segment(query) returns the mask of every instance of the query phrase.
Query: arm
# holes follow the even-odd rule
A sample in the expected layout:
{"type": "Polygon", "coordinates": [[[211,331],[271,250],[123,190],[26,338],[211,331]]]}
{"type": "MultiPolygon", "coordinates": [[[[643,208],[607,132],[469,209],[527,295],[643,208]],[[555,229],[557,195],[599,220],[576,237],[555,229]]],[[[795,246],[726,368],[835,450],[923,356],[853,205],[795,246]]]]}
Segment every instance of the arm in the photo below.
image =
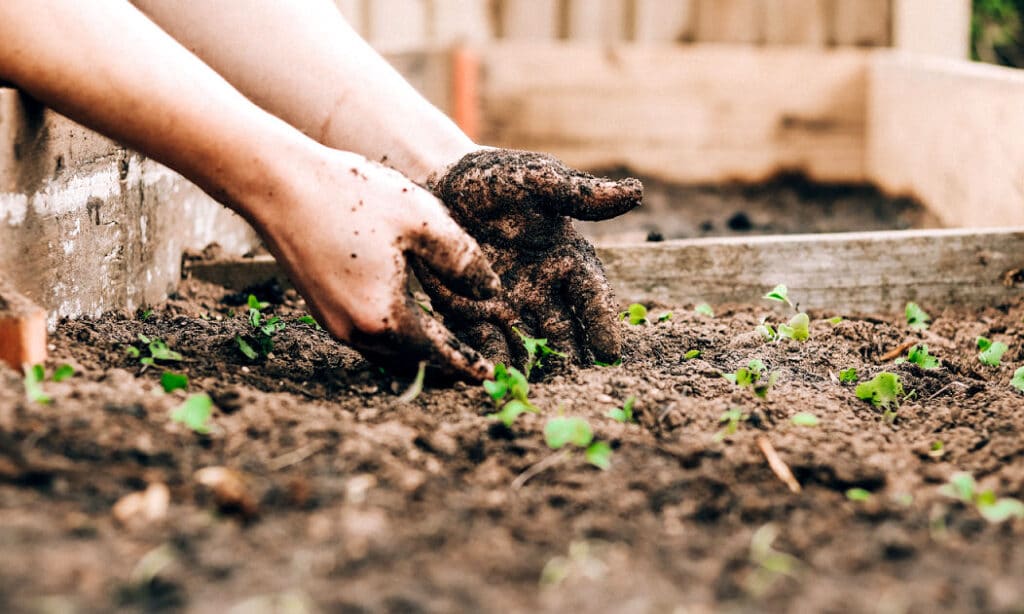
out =
{"type": "Polygon", "coordinates": [[[254,224],[325,328],[368,354],[382,358],[428,359],[468,378],[487,376],[491,366],[455,340],[438,322],[425,318],[405,292],[406,254],[413,254],[476,297],[494,294],[498,283],[476,243],[457,227],[434,197],[397,173],[354,154],[325,148],[250,102],[124,0],[3,0],[0,4],[0,76],[63,114],[126,144],[180,172],[254,224]]]}

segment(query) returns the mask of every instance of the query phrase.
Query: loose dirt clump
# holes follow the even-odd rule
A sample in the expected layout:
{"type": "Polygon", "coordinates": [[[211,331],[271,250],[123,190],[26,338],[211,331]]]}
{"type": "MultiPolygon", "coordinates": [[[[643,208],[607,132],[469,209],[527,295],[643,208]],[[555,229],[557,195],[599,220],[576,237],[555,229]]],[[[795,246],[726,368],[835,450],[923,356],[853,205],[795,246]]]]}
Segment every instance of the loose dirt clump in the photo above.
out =
{"type": "MultiPolygon", "coordinates": [[[[54,338],[50,370],[67,361],[79,371],[72,379],[42,384],[52,403],[28,402],[19,373],[0,368],[0,611],[70,607],[80,611],[248,611],[276,607],[332,612],[588,611],[1018,611],[1024,607],[1024,519],[989,524],[975,509],[937,492],[956,471],[966,471],[1000,496],[1024,499],[1024,397],[1009,385],[1014,369],[1024,364],[1023,303],[966,311],[924,305],[936,317],[929,331],[910,332],[899,317],[851,317],[833,325],[830,313],[812,313],[810,341],[765,343],[753,331],[763,317],[784,318],[772,305],[718,306],[714,319],[678,307],[667,322],[622,327],[624,358],[618,367],[554,368],[531,385],[531,398],[543,415],[523,414],[509,429],[485,417],[495,409],[482,387],[430,388],[405,405],[396,400],[410,382],[393,379],[299,318],[304,307],[291,292],[260,292],[286,324],[267,360],[253,361],[240,354],[234,338],[246,332],[245,296],[189,281],[148,319],[115,315],[60,323],[54,338]],[[191,377],[189,393],[208,392],[216,404],[209,435],[199,435],[168,418],[187,393],[162,393],[159,367],[139,373],[139,362],[124,351],[141,334],[165,340],[184,360],[168,367],[191,377]],[[610,470],[600,472],[576,452],[555,463],[542,435],[546,420],[558,414],[584,417],[614,451],[610,470]],[[850,367],[866,379],[883,370],[898,374],[910,396],[889,420],[836,377],[850,367]],[[757,358],[779,377],[765,400],[722,378],[757,358]],[[878,356],[914,337],[943,362],[938,370],[876,362],[878,356]],[[980,365],[974,343],[979,334],[1010,345],[1000,368],[980,365]],[[803,489],[792,493],[766,463],[761,441],[768,441],[803,489]],[[638,423],[622,424],[604,416],[633,395],[638,423]],[[736,407],[745,415],[732,435],[717,437],[723,414],[736,407]],[[817,416],[818,427],[797,427],[789,418],[803,411],[817,416]],[[515,489],[516,477],[545,461],[549,466],[515,489]],[[870,492],[866,502],[847,499],[851,487],[870,492]]],[[[652,321],[665,309],[651,305],[652,321]]]]}

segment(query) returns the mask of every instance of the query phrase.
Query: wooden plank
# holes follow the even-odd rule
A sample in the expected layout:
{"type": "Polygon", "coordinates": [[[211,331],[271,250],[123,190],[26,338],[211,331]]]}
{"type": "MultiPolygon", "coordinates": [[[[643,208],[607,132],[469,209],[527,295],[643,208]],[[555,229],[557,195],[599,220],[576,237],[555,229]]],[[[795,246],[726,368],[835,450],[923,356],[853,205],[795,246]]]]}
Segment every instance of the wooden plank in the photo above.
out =
{"type": "Polygon", "coordinates": [[[701,42],[716,42],[754,44],[763,42],[764,5],[762,0],[697,0],[696,41],[701,42]]]}
{"type": "MultiPolygon", "coordinates": [[[[729,303],[756,303],[774,284],[785,283],[802,309],[823,310],[836,314],[892,312],[901,310],[907,301],[916,301],[933,310],[952,305],[992,306],[1024,296],[1024,228],[976,231],[962,229],[700,239],[597,248],[620,302],[657,302],[669,305],[683,305],[706,301],[714,305],[729,303]]],[[[187,263],[187,273],[192,276],[238,289],[282,276],[272,258],[264,256],[253,259],[187,263]]]]}
{"type": "Polygon", "coordinates": [[[890,44],[891,38],[890,28],[891,24],[891,0],[833,0],[833,16],[830,40],[836,45],[865,47],[886,46],[890,44]]]}
{"type": "Polygon", "coordinates": [[[764,18],[764,35],[766,44],[774,44],[824,46],[827,40],[827,0],[764,0],[765,9],[764,18]]]}
{"type": "Polygon", "coordinates": [[[972,227],[999,225],[1014,226],[1024,224],[1024,140],[1020,139],[1024,129],[1024,71],[977,63],[891,52],[880,54],[872,64],[870,84],[870,118],[867,154],[868,169],[872,179],[892,193],[913,195],[923,201],[946,225],[972,227]]]}
{"type": "Polygon", "coordinates": [[[695,35],[695,0],[635,0],[632,8],[633,18],[631,39],[639,43],[691,42],[695,35]]]}
{"type": "Polygon", "coordinates": [[[14,290],[15,289],[0,278],[0,361],[19,372],[24,364],[35,365],[45,361],[47,354],[47,312],[14,290]]]}
{"type": "Polygon", "coordinates": [[[970,0],[894,0],[893,33],[894,46],[908,52],[919,53],[955,59],[968,59],[970,50],[971,6],[970,0]]]}
{"type": "Polygon", "coordinates": [[[373,0],[364,4],[366,13],[366,27],[365,38],[380,52],[395,52],[411,50],[420,50],[426,47],[428,39],[428,17],[426,0],[373,0]]]}
{"type": "Polygon", "coordinates": [[[631,46],[605,50],[583,45],[501,44],[482,49],[483,75],[481,94],[485,142],[510,147],[548,151],[573,165],[589,168],[626,166],[645,174],[676,182],[715,182],[733,179],[757,181],[781,170],[801,170],[820,180],[852,181],[863,180],[866,68],[868,54],[858,50],[842,50],[828,53],[802,48],[765,48],[700,45],[675,47],[631,46]]]}
{"type": "Polygon", "coordinates": [[[566,37],[570,40],[578,42],[585,41],[607,43],[624,40],[627,35],[627,7],[626,0],[566,0],[565,9],[566,37]]]}
{"type": "Polygon", "coordinates": [[[498,0],[499,28],[499,36],[504,39],[526,41],[540,41],[557,39],[560,33],[559,4],[557,0],[498,0]]]}
{"type": "Polygon", "coordinates": [[[482,0],[431,0],[428,7],[429,17],[429,37],[433,45],[447,46],[469,44],[480,44],[491,40],[494,36],[494,25],[488,11],[487,3],[482,0]]]}

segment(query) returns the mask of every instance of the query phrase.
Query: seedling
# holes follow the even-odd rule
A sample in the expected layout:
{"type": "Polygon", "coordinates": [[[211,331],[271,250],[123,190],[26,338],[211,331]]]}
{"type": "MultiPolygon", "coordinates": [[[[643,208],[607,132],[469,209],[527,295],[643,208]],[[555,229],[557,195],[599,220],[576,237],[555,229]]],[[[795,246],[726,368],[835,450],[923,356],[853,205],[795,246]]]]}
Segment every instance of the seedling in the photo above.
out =
{"type": "Polygon", "coordinates": [[[707,303],[699,303],[694,309],[695,313],[711,318],[715,318],[715,313],[711,306],[707,303]]]}
{"type": "Polygon", "coordinates": [[[1024,367],[1019,367],[1015,372],[1011,380],[1011,386],[1012,386],[1019,391],[1024,392],[1024,367]]]}
{"type": "Polygon", "coordinates": [[[603,470],[607,470],[610,466],[610,460],[612,452],[610,446],[604,442],[594,442],[592,429],[585,419],[578,417],[565,417],[559,416],[549,420],[544,428],[545,440],[549,448],[553,450],[558,450],[569,444],[585,450],[585,458],[587,462],[603,470]]]}
{"type": "Polygon", "coordinates": [[[859,377],[857,370],[854,368],[849,368],[840,371],[839,375],[839,379],[840,383],[854,383],[858,381],[859,377]]]}
{"type": "Polygon", "coordinates": [[[74,376],[75,370],[70,364],[62,364],[56,368],[52,376],[52,381],[59,383],[74,376]]]}
{"type": "Polygon", "coordinates": [[[152,318],[153,314],[153,309],[147,309],[140,312],[139,315],[139,319],[142,321],[146,321],[152,318]]]}
{"type": "Polygon", "coordinates": [[[548,356],[564,357],[567,355],[548,346],[547,339],[530,338],[517,328],[513,327],[513,329],[521,339],[527,352],[527,361],[525,367],[525,374],[528,379],[534,367],[543,367],[543,359],[548,356]]]}
{"type": "Polygon", "coordinates": [[[252,330],[252,334],[246,336],[236,335],[235,339],[237,347],[249,360],[255,360],[266,357],[273,349],[273,336],[286,327],[285,323],[277,316],[266,318],[262,311],[268,307],[269,303],[259,301],[255,296],[250,294],[248,298],[248,321],[252,330]]]}
{"type": "Polygon", "coordinates": [[[993,490],[978,491],[976,482],[970,474],[965,472],[958,472],[951,477],[948,483],[939,488],[939,493],[947,497],[958,500],[968,505],[974,505],[982,516],[989,522],[995,524],[1014,518],[1024,519],[1024,502],[1013,498],[997,498],[993,490]]]}
{"type": "Polygon", "coordinates": [[[308,314],[301,316],[297,319],[298,322],[312,326],[315,330],[320,331],[324,330],[322,327],[311,315],[308,314]]]}
{"type": "Polygon", "coordinates": [[[683,357],[684,361],[688,361],[696,358],[701,355],[701,351],[697,349],[693,349],[686,352],[683,357]]]}
{"type": "Polygon", "coordinates": [[[909,349],[907,357],[896,359],[895,364],[909,363],[917,365],[925,370],[935,369],[940,367],[940,360],[929,354],[927,345],[916,345],[909,349]]]}
{"type": "Polygon", "coordinates": [[[408,403],[416,399],[422,391],[424,385],[427,361],[420,361],[418,365],[417,373],[408,389],[398,398],[398,403],[408,403]]]}
{"type": "Polygon", "coordinates": [[[930,449],[928,455],[932,458],[938,459],[945,455],[945,451],[944,442],[940,440],[936,440],[931,444],[930,449]]]}
{"type": "MultiPolygon", "coordinates": [[[[27,399],[32,402],[43,404],[51,402],[52,398],[43,390],[42,383],[46,381],[45,367],[41,364],[31,365],[23,365],[24,377],[23,381],[27,399]]],[[[54,372],[51,377],[52,382],[61,382],[71,377],[75,374],[74,368],[67,364],[61,364],[54,372]]]]}
{"type": "Polygon", "coordinates": [[[858,502],[865,502],[870,500],[872,496],[871,492],[864,489],[855,487],[847,490],[845,494],[848,500],[858,502]]]}
{"type": "Polygon", "coordinates": [[[778,334],[771,324],[767,322],[767,318],[762,318],[760,324],[755,328],[755,332],[759,333],[766,342],[776,341],[778,338],[778,334]]]}
{"type": "Polygon", "coordinates": [[[748,420],[749,415],[745,413],[739,408],[733,408],[723,413],[720,417],[719,424],[725,425],[711,438],[716,442],[721,442],[737,432],[741,422],[748,420]]]}
{"type": "Polygon", "coordinates": [[[1008,350],[1008,346],[1001,342],[994,342],[984,337],[977,337],[977,346],[979,350],[978,358],[981,363],[987,366],[996,367],[1000,366],[1003,354],[1008,350]]]}
{"type": "Polygon", "coordinates": [[[820,423],[819,418],[814,414],[806,412],[801,412],[792,416],[790,420],[794,425],[804,427],[817,427],[820,423]]]}
{"type": "Polygon", "coordinates": [[[836,316],[831,318],[827,320],[828,323],[832,325],[837,325],[843,321],[843,317],[839,316],[836,316]]]}
{"type": "Polygon", "coordinates": [[[173,410],[171,417],[172,421],[181,423],[197,433],[205,435],[210,433],[211,429],[208,424],[213,408],[213,401],[206,393],[192,394],[179,406],[173,410]]]}
{"type": "Polygon", "coordinates": [[[800,342],[806,341],[810,337],[809,328],[809,316],[805,313],[798,313],[786,324],[780,324],[778,328],[778,337],[781,338],[791,339],[800,342]]]}
{"type": "Polygon", "coordinates": [[[165,392],[169,393],[179,389],[184,390],[188,388],[189,382],[187,375],[175,373],[170,371],[164,371],[161,377],[161,384],[165,392]]]}
{"type": "Polygon", "coordinates": [[[636,400],[635,396],[629,396],[624,402],[622,407],[612,409],[605,415],[608,417],[619,422],[626,423],[635,422],[633,408],[636,400]]]}
{"type": "Polygon", "coordinates": [[[855,390],[857,398],[868,401],[876,407],[888,410],[894,406],[898,408],[900,399],[905,396],[904,390],[898,375],[886,372],[878,373],[871,381],[859,384],[855,390]]]}
{"type": "Polygon", "coordinates": [[[673,317],[673,312],[669,311],[664,313],[660,316],[659,317],[657,321],[660,323],[663,323],[672,319],[673,317]]]}
{"type": "Polygon", "coordinates": [[[615,362],[609,363],[597,360],[594,361],[594,365],[600,367],[617,367],[622,365],[622,359],[620,358],[613,361],[615,362]]]}
{"type": "Polygon", "coordinates": [[[157,337],[150,337],[139,332],[138,337],[139,341],[146,344],[146,350],[148,350],[149,356],[143,356],[143,351],[133,346],[127,346],[126,350],[129,356],[138,359],[144,370],[148,367],[156,365],[156,361],[171,362],[181,361],[184,357],[179,353],[170,349],[166,342],[157,337]]]}
{"type": "Polygon", "coordinates": [[[779,284],[773,290],[763,296],[764,299],[780,302],[784,303],[795,309],[788,296],[788,288],[784,285],[779,284]]]}
{"type": "Polygon", "coordinates": [[[625,312],[620,313],[619,320],[625,320],[628,318],[628,323],[635,326],[647,323],[648,310],[644,305],[637,303],[632,303],[625,312]]]}
{"type": "Polygon", "coordinates": [[[905,314],[907,325],[913,330],[926,330],[929,326],[931,318],[920,306],[913,302],[908,302],[905,309],[905,314]]]}
{"type": "Polygon", "coordinates": [[[755,359],[749,362],[747,366],[739,369],[734,373],[730,374],[723,374],[723,377],[741,387],[750,387],[756,395],[761,398],[766,398],[768,394],[776,382],[778,377],[777,373],[768,373],[764,364],[761,360],[755,359]]]}
{"type": "Polygon", "coordinates": [[[495,380],[485,380],[482,385],[500,411],[487,415],[489,419],[501,421],[506,427],[510,427],[519,415],[525,412],[540,413],[538,409],[528,400],[529,386],[526,376],[517,369],[498,363],[495,367],[495,380]]]}
{"type": "Polygon", "coordinates": [[[751,541],[749,559],[755,566],[752,574],[747,578],[746,587],[749,592],[755,596],[761,596],[780,579],[787,576],[793,578],[798,577],[803,567],[803,563],[792,555],[774,549],[772,545],[778,534],[777,528],[771,524],[766,524],[758,529],[752,537],[751,541]]]}

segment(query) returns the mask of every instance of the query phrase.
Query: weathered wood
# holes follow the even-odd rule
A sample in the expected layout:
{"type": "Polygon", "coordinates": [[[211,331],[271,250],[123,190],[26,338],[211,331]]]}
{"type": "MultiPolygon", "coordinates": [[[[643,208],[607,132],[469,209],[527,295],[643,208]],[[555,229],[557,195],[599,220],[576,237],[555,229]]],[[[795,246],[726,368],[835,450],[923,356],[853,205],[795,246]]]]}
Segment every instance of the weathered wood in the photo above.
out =
{"type": "Polygon", "coordinates": [[[559,2],[555,0],[498,0],[499,28],[500,36],[505,39],[512,40],[534,41],[553,40],[558,38],[560,30],[560,19],[559,2]]]}
{"type": "Polygon", "coordinates": [[[624,46],[610,50],[575,44],[494,44],[480,50],[484,66],[481,93],[485,142],[498,145],[548,151],[574,165],[590,168],[626,165],[638,172],[680,183],[737,180],[758,181],[780,170],[799,169],[820,180],[862,181],[868,52],[849,49],[824,53],[815,49],[780,47],[763,48],[702,45],[672,47],[624,46]]]}
{"type": "MultiPolygon", "coordinates": [[[[911,299],[935,310],[948,305],[992,306],[1024,295],[1024,228],[1001,230],[975,231],[961,229],[702,239],[606,247],[597,249],[620,302],[657,302],[669,305],[683,305],[706,301],[712,304],[756,302],[777,283],[787,284],[791,297],[805,309],[820,309],[839,314],[897,311],[911,299]]],[[[187,263],[186,274],[237,290],[273,279],[286,281],[271,257],[210,262],[187,263]]]]}
{"type": "Polygon", "coordinates": [[[971,227],[1024,225],[1024,112],[1024,71],[967,62],[889,52],[878,55],[871,68],[870,115],[867,162],[872,179],[889,192],[917,196],[947,225],[971,227]]]}
{"type": "Polygon", "coordinates": [[[695,0],[634,0],[632,11],[633,19],[631,39],[639,43],[686,42],[693,40],[695,35],[695,0]]]}
{"type": "Polygon", "coordinates": [[[841,46],[887,46],[891,40],[891,0],[833,0],[833,16],[830,40],[841,46]]]}
{"type": "Polygon", "coordinates": [[[956,59],[965,59],[969,58],[971,18],[971,0],[894,0],[893,15],[893,46],[906,51],[956,59]]]}
{"type": "Polygon", "coordinates": [[[698,42],[758,43],[763,41],[764,5],[762,0],[697,0],[697,13],[696,34],[698,42]]]}
{"type": "Polygon", "coordinates": [[[827,42],[827,0],[764,0],[764,36],[766,44],[807,45],[821,47],[827,42]]]}

